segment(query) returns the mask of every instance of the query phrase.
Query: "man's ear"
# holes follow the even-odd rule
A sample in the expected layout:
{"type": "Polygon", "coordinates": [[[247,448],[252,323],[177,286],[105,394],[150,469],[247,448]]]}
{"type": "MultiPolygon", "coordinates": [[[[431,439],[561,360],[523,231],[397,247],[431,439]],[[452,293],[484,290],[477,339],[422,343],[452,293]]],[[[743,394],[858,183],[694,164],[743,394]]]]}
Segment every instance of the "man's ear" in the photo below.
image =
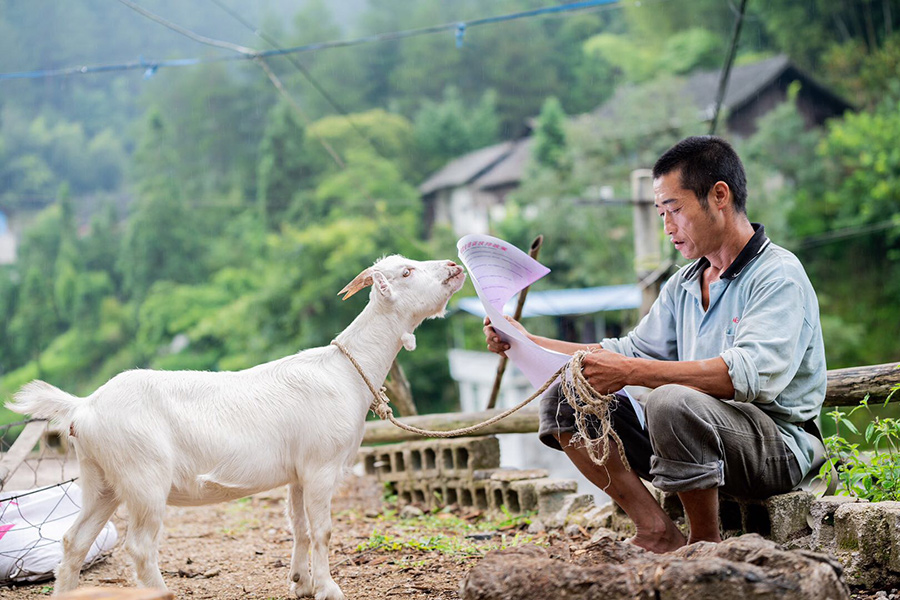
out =
{"type": "Polygon", "coordinates": [[[414,334],[410,333],[403,333],[401,336],[401,340],[404,348],[408,351],[413,351],[416,347],[416,338],[414,334]]]}
{"type": "Polygon", "coordinates": [[[716,207],[721,209],[725,207],[727,203],[730,203],[731,199],[731,190],[727,183],[723,181],[717,181],[714,185],[711,191],[711,195],[716,207]]]}
{"type": "Polygon", "coordinates": [[[373,287],[385,298],[390,298],[392,294],[392,287],[390,283],[381,271],[372,271],[371,274],[373,281],[373,287]]]}

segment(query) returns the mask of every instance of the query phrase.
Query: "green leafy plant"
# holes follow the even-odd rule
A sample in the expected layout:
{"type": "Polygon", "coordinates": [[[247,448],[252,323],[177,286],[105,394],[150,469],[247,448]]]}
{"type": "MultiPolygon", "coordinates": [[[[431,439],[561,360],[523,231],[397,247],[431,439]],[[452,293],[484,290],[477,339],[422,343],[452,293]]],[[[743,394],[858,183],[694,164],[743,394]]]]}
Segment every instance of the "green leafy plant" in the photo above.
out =
{"type": "MultiPolygon", "coordinates": [[[[838,494],[853,496],[872,501],[900,500],[900,419],[877,416],[871,412],[868,394],[859,404],[848,412],[839,409],[826,413],[836,425],[835,434],[825,439],[828,458],[820,470],[819,477],[829,485],[835,471],[840,484],[838,494]],[[862,434],[850,418],[855,412],[865,409],[872,417],[862,434]],[[843,437],[842,430],[864,440],[854,443],[843,437]]],[[[897,384],[885,400],[885,406],[900,388],[897,384]]]]}

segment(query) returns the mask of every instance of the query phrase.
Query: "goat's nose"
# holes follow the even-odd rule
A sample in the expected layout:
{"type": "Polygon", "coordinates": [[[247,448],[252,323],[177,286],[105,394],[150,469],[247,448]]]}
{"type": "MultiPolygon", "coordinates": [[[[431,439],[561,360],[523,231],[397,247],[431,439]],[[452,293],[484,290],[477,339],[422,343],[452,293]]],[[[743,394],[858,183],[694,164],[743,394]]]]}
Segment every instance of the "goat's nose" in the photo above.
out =
{"type": "Polygon", "coordinates": [[[445,265],[451,268],[457,267],[457,265],[454,261],[450,260],[449,259],[445,265]]]}

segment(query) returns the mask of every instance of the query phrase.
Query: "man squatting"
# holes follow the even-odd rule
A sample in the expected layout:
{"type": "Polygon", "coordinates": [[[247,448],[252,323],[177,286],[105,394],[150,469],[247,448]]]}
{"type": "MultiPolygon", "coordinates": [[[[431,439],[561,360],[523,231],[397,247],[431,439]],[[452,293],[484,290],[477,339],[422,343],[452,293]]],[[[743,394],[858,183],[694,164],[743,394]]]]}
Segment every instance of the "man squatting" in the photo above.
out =
{"type": "MultiPolygon", "coordinates": [[[[721,541],[718,517],[719,490],[736,497],[759,498],[791,491],[811,469],[819,436],[815,423],[824,400],[826,381],[825,357],[816,294],[801,264],[792,253],[768,240],[760,224],[751,224],[746,213],[746,175],[738,155],[725,140],[712,136],[688,137],[663,153],[652,170],[655,202],[667,236],[689,264],[679,269],[664,285],[655,303],[633,331],[619,339],[603,339],[599,345],[576,344],[529,334],[519,323],[509,320],[539,345],[568,354],[587,349],[582,371],[593,388],[602,394],[617,393],[622,401],[613,404],[610,423],[622,441],[630,472],[613,448],[604,466],[593,463],[575,434],[574,413],[555,385],[541,400],[539,438],[548,446],[563,451],[587,478],[606,492],[636,524],[636,535],[629,541],[650,551],[666,552],[696,541],[721,541]],[[687,540],[638,478],[649,480],[657,489],[678,494],[691,529],[687,540]],[[642,386],[652,389],[642,399],[647,427],[642,429],[633,407],[620,390],[626,386],[642,386]]],[[[484,330],[489,350],[502,355],[508,347],[486,320],[484,330]]],[[[596,437],[596,424],[586,435],[596,437]]]]}

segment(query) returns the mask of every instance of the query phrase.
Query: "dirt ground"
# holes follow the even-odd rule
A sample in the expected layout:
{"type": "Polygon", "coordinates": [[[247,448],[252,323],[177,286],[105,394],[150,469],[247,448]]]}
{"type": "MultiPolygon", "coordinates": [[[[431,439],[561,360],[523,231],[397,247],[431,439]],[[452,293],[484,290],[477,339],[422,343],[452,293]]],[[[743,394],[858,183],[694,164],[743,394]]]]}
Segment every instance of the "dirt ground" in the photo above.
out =
{"type": "MultiPolygon", "coordinates": [[[[572,548],[587,541],[586,532],[527,534],[527,520],[511,518],[488,521],[479,513],[457,515],[447,512],[401,520],[392,506],[383,501],[379,484],[354,476],[345,481],[334,500],[331,554],[332,575],[349,600],[457,599],[460,582],[483,555],[492,549],[523,543],[538,543],[550,547],[551,554],[566,558],[572,548]]],[[[230,600],[235,599],[291,600],[288,578],[292,539],[285,516],[285,492],[280,489],[235,502],[202,507],[168,507],[159,563],[166,582],[177,598],[230,600]]],[[[80,584],[103,587],[134,587],[131,562],[121,542],[126,531],[121,509],[114,518],[121,539],[106,560],[83,572],[80,584]]],[[[22,600],[48,597],[52,592],[52,580],[10,588],[0,588],[0,598],[22,600]]],[[[897,589],[853,591],[853,600],[900,599],[897,589]]]]}
{"type": "MultiPolygon", "coordinates": [[[[462,519],[448,513],[401,520],[381,498],[381,488],[369,480],[353,476],[343,484],[334,501],[331,552],[332,575],[349,600],[457,599],[460,580],[484,553],[499,546],[532,541],[566,546],[558,535],[528,536],[523,530],[528,524],[520,520],[486,523],[478,513],[462,519]]],[[[289,568],[292,540],[285,515],[285,491],[280,489],[239,501],[203,507],[168,507],[160,555],[160,567],[167,584],[178,598],[209,599],[289,599],[289,568]]],[[[126,587],[134,585],[131,562],[121,542],[125,528],[120,509],[115,518],[120,540],[107,559],[82,573],[81,584],[104,587],[126,587]]],[[[0,598],[20,599],[47,598],[52,592],[52,580],[13,588],[0,588],[0,598]]]]}

